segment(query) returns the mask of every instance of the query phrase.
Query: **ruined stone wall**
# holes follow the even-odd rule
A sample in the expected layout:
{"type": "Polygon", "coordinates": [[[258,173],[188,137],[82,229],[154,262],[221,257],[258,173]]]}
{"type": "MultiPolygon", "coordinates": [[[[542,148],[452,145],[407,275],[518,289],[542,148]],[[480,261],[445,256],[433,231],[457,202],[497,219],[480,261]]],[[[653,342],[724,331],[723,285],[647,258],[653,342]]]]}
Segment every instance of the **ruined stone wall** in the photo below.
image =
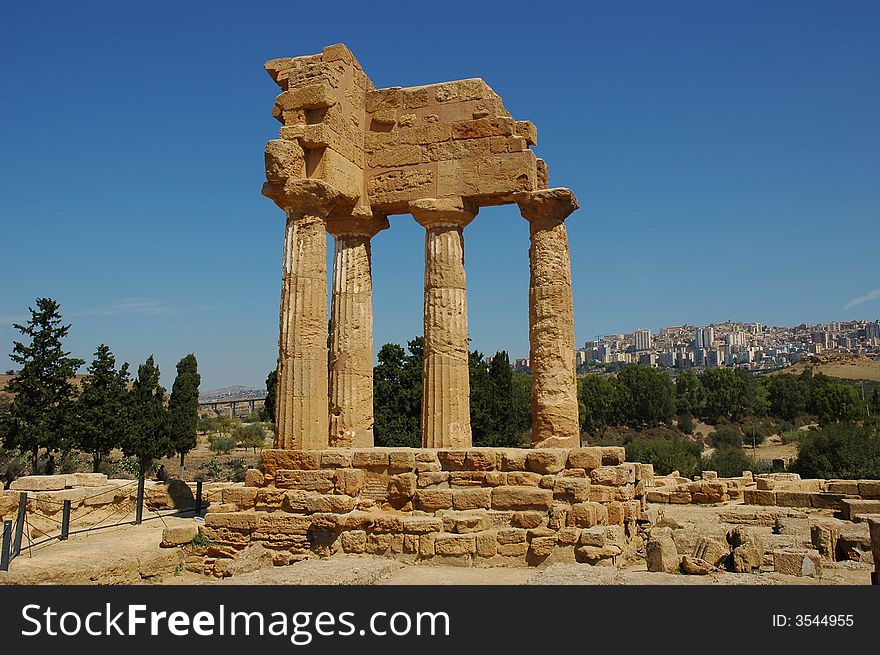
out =
{"type": "Polygon", "coordinates": [[[637,550],[639,526],[647,522],[644,496],[654,477],[651,465],[625,463],[623,447],[590,447],[574,449],[408,449],[382,448],[311,451],[264,450],[262,470],[249,470],[246,486],[222,491],[222,504],[211,507],[200,531],[213,545],[211,557],[232,557],[253,542],[274,550],[276,564],[342,552],[384,555],[410,561],[434,561],[478,566],[501,565],[516,566],[535,565],[549,560],[606,564],[617,563],[637,550]]]}

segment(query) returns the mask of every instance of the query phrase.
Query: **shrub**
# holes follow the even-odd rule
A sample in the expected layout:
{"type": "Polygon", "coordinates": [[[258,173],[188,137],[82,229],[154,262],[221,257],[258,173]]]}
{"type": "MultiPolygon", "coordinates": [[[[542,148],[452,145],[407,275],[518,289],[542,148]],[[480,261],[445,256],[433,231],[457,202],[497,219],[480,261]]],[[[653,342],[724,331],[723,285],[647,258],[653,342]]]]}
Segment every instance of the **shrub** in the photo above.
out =
{"type": "Polygon", "coordinates": [[[226,462],[225,466],[228,470],[227,479],[233,482],[241,482],[245,481],[246,471],[248,467],[246,460],[243,458],[233,458],[226,462]]]}
{"type": "Polygon", "coordinates": [[[625,445],[627,461],[653,464],[656,472],[661,475],[667,475],[677,469],[683,476],[690,477],[698,472],[700,459],[701,447],[697,442],[681,439],[676,440],[655,439],[643,441],[628,441],[625,445]]]}
{"type": "Polygon", "coordinates": [[[693,416],[689,413],[684,413],[678,416],[678,427],[683,433],[691,436],[694,432],[695,425],[693,416]]]}
{"type": "Polygon", "coordinates": [[[745,451],[740,448],[732,446],[723,446],[716,449],[711,456],[701,459],[701,470],[717,471],[720,477],[739,477],[746,469],[756,473],[769,472],[770,466],[765,462],[754,459],[745,451]]]}
{"type": "Polygon", "coordinates": [[[806,436],[807,432],[800,430],[791,430],[780,433],[780,438],[783,444],[787,445],[793,443],[800,443],[801,439],[806,436]]]}
{"type": "Polygon", "coordinates": [[[709,439],[711,444],[716,448],[722,448],[726,446],[732,447],[741,448],[743,444],[743,433],[738,429],[731,426],[725,426],[719,428],[710,435],[709,439]]]}
{"type": "Polygon", "coordinates": [[[832,425],[820,430],[806,432],[800,441],[798,457],[791,468],[805,477],[813,478],[870,479],[880,479],[880,419],[872,418],[861,425],[850,423],[832,425]]]}
{"type": "Polygon", "coordinates": [[[209,449],[216,454],[224,454],[228,453],[236,446],[237,442],[236,438],[231,435],[218,435],[209,441],[209,449]]]}

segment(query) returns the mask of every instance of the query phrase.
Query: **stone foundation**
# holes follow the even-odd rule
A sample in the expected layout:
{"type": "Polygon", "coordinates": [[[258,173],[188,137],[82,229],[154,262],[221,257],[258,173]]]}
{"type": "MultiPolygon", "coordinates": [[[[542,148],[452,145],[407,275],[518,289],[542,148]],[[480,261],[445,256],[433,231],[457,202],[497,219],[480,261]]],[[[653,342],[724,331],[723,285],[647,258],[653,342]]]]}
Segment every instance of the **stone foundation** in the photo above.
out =
{"type": "Polygon", "coordinates": [[[641,542],[639,528],[648,523],[644,492],[654,483],[652,466],[625,462],[623,447],[590,447],[573,449],[424,449],[390,448],[263,451],[262,470],[249,470],[245,486],[223,490],[221,504],[210,507],[201,536],[212,544],[211,557],[234,557],[250,544],[259,544],[273,551],[276,565],[341,552],[383,555],[411,562],[437,562],[470,566],[528,566],[561,561],[612,565],[634,554],[641,542]]]}

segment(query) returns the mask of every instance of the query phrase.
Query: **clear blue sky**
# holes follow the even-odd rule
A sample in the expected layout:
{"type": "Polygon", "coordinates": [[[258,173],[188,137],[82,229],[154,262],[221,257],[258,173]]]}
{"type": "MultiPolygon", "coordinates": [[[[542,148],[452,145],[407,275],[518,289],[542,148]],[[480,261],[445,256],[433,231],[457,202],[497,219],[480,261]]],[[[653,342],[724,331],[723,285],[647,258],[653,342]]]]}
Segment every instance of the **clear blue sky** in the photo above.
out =
{"type": "MultiPolygon", "coordinates": [[[[536,153],[550,163],[551,185],[572,187],[583,207],[568,220],[572,257],[577,341],[632,328],[732,320],[788,324],[880,316],[880,292],[845,310],[845,305],[880,288],[880,2],[519,2],[351,3],[250,2],[2,2],[0,36],[0,370],[16,335],[10,322],[23,320],[37,296],[57,298],[71,327],[68,348],[88,361],[100,342],[135,366],[154,352],[170,387],[176,361],[191,351],[198,355],[204,390],[234,384],[261,386],[276,357],[283,214],[261,194],[264,142],[278,134],[271,110],[278,89],[261,67],[266,59],[315,53],[328,43],[345,42],[379,88],[482,76],[516,118],[532,120],[540,129],[536,153]]],[[[472,344],[487,353],[506,348],[513,357],[527,355],[528,226],[513,207],[485,208],[465,232],[472,344]]],[[[423,231],[409,216],[398,216],[374,241],[375,343],[402,342],[422,332],[423,231]]]]}

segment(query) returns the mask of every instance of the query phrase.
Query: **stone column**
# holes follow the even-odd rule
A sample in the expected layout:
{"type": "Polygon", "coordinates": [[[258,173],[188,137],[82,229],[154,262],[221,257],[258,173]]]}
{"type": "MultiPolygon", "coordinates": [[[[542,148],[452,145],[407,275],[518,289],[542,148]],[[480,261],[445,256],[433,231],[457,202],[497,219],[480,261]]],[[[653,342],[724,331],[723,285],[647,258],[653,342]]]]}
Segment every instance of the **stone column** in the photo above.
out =
{"type": "Polygon", "coordinates": [[[576,371],[576,361],[569,247],[564,219],[579,207],[577,201],[570,189],[556,188],[515,195],[522,215],[530,223],[530,268],[529,313],[530,363],[532,378],[531,400],[532,418],[532,447],[580,447],[576,371]]]}
{"type": "Polygon", "coordinates": [[[318,180],[290,180],[282,184],[264,186],[264,194],[271,196],[287,213],[282,282],[276,412],[276,448],[291,449],[322,449],[328,446],[328,400],[326,218],[336,205],[341,195],[332,187],[318,180]]]}
{"type": "Polygon", "coordinates": [[[461,198],[419,200],[410,203],[409,208],[414,217],[426,230],[425,250],[424,351],[421,430],[423,447],[430,448],[468,447],[472,445],[469,399],[468,338],[467,309],[464,258],[463,229],[476,215],[478,209],[467,205],[461,198]]]}
{"type": "Polygon", "coordinates": [[[329,447],[373,447],[373,397],[372,294],[370,241],[375,234],[389,226],[387,218],[370,216],[362,218],[349,216],[328,219],[327,228],[335,240],[333,286],[332,290],[329,369],[329,447]]]}

